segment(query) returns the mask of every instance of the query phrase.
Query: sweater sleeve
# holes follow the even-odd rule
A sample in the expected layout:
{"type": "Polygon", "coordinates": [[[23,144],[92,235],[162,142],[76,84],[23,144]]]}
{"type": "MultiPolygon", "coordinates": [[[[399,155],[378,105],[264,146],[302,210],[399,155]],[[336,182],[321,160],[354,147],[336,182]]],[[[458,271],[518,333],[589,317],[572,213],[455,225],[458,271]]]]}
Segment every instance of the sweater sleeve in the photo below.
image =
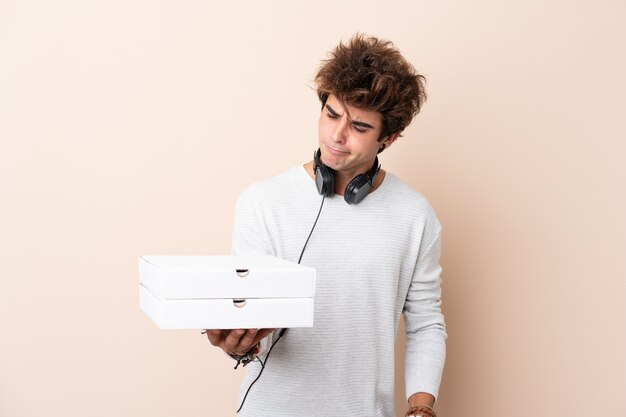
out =
{"type": "Polygon", "coordinates": [[[431,215],[427,221],[423,232],[418,257],[410,286],[408,290],[403,312],[404,316],[406,333],[405,374],[406,398],[418,392],[426,392],[437,398],[445,360],[446,347],[445,342],[447,336],[444,319],[441,309],[441,281],[440,276],[442,269],[439,263],[441,248],[441,225],[432,211],[431,215]]]}

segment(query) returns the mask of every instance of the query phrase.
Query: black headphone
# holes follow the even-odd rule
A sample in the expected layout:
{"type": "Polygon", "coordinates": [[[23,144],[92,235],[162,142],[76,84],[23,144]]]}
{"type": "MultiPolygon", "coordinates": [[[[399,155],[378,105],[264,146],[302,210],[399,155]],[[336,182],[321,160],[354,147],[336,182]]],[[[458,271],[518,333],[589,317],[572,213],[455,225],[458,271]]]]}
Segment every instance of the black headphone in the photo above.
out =
{"type": "MultiPolygon", "coordinates": [[[[359,174],[350,181],[346,187],[344,193],[344,199],[349,204],[358,204],[368,195],[379,172],[380,168],[377,156],[373,165],[369,172],[365,174],[359,174]]],[[[334,195],[335,183],[335,179],[334,170],[324,165],[321,161],[321,151],[319,148],[314,154],[314,161],[315,181],[319,194],[329,197],[334,195]]]]}

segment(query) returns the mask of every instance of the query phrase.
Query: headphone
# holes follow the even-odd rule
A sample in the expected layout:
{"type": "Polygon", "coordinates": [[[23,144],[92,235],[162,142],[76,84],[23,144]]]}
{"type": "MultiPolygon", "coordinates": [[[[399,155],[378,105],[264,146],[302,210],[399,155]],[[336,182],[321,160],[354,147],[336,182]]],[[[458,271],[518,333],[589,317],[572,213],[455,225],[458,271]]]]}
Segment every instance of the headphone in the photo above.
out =
{"type": "MultiPolygon", "coordinates": [[[[373,167],[365,174],[359,174],[350,181],[346,187],[344,193],[344,199],[349,204],[358,204],[368,195],[377,176],[381,167],[376,156],[373,167]]],[[[321,162],[321,149],[318,149],[314,154],[314,161],[315,181],[319,194],[329,197],[334,195],[335,183],[335,179],[334,170],[328,167],[321,162]]]]}

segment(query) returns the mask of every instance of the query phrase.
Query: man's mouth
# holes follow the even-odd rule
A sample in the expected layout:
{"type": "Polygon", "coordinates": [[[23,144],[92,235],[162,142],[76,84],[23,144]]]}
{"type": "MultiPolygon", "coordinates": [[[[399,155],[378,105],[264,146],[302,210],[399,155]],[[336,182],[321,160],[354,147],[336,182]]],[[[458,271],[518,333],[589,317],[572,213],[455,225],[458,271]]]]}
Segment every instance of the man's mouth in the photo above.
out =
{"type": "Polygon", "coordinates": [[[339,156],[343,156],[349,154],[350,152],[340,150],[333,147],[327,145],[327,148],[331,154],[339,156]]]}

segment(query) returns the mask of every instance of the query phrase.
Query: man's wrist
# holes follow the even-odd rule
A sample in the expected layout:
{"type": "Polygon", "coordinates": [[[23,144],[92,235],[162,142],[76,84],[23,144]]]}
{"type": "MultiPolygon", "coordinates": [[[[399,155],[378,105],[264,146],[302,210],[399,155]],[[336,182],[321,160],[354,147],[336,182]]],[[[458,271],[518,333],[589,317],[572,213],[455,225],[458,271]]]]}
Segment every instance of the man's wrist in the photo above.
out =
{"type": "Polygon", "coordinates": [[[255,360],[259,354],[260,348],[259,343],[258,343],[244,353],[242,354],[237,353],[233,352],[226,352],[231,358],[237,361],[237,363],[234,368],[235,370],[241,363],[245,367],[249,363],[255,360]]]}
{"type": "Polygon", "coordinates": [[[419,404],[421,405],[411,406],[410,407],[406,414],[406,417],[438,417],[432,407],[426,404],[419,404]]]}
{"type": "Polygon", "coordinates": [[[412,395],[408,400],[409,406],[426,405],[432,407],[435,402],[435,397],[428,393],[423,392],[419,392],[412,395]]]}
{"type": "Polygon", "coordinates": [[[408,400],[409,409],[407,413],[406,412],[406,417],[436,417],[436,413],[434,411],[432,407],[435,401],[435,397],[429,393],[423,392],[419,392],[410,396],[408,400]]]}

